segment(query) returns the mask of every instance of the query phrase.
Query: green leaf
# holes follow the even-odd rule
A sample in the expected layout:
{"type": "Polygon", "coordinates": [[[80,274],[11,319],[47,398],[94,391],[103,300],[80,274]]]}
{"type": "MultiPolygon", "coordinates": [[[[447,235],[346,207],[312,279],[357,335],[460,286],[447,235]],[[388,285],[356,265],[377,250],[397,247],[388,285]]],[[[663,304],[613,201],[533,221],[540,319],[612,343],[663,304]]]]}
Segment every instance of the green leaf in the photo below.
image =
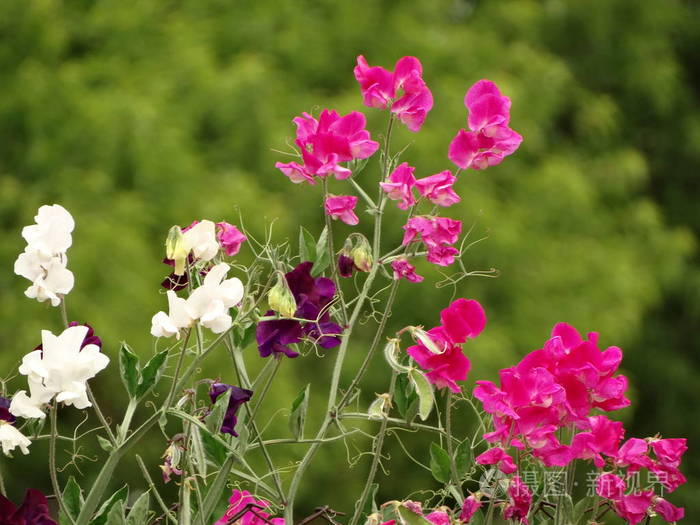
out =
{"type": "Polygon", "coordinates": [[[477,510],[469,522],[469,525],[482,525],[485,523],[485,519],[483,514],[481,510],[477,510]]]}
{"type": "Polygon", "coordinates": [[[206,427],[212,434],[216,435],[220,430],[227,410],[232,392],[231,388],[227,390],[217,398],[215,403],[210,412],[205,418],[205,423],[206,427]]]}
{"type": "Polygon", "coordinates": [[[237,439],[238,443],[238,447],[237,452],[242,456],[244,455],[248,445],[249,441],[249,428],[245,425],[241,425],[236,430],[239,435],[237,439]]]}
{"type": "Polygon", "coordinates": [[[308,408],[309,400],[310,384],[307,384],[306,386],[299,394],[292,404],[291,411],[289,418],[289,428],[293,436],[298,440],[303,439],[303,434],[308,408]]]}
{"type": "Polygon", "coordinates": [[[434,396],[433,387],[423,373],[414,368],[409,371],[409,378],[411,381],[419,398],[419,416],[424,421],[428,418],[432,410],[434,402],[434,396]]]}
{"type": "Polygon", "coordinates": [[[325,226],[316,243],[315,250],[315,256],[313,260],[313,267],[311,273],[312,276],[316,277],[322,274],[325,269],[330,265],[330,259],[331,255],[328,251],[328,237],[329,233],[327,228],[325,226]]]}
{"type": "Polygon", "coordinates": [[[107,522],[108,516],[113,506],[119,502],[128,500],[128,486],[125,485],[114,493],[107,501],[105,501],[98,511],[96,516],[90,523],[90,525],[105,525],[107,522]]]}
{"type": "Polygon", "coordinates": [[[73,476],[70,476],[62,494],[63,501],[70,517],[64,515],[61,508],[60,519],[61,524],[66,523],[70,523],[77,518],[84,502],[83,496],[79,485],[73,476]]]}
{"type": "Polygon", "coordinates": [[[97,437],[98,443],[101,449],[107,452],[111,452],[114,448],[114,446],[112,442],[100,435],[97,435],[97,437]]]}
{"type": "Polygon", "coordinates": [[[124,514],[124,502],[120,501],[114,504],[111,508],[107,516],[106,525],[126,525],[124,514]]]}
{"type": "Polygon", "coordinates": [[[439,482],[446,483],[450,480],[451,473],[450,472],[450,458],[447,452],[434,442],[432,442],[430,448],[430,466],[433,477],[439,482]]]}
{"type": "Polygon", "coordinates": [[[562,514],[564,518],[564,523],[571,523],[574,512],[574,507],[572,499],[569,494],[563,494],[560,500],[562,507],[562,514]]]}
{"type": "Polygon", "coordinates": [[[315,242],[314,236],[303,227],[300,227],[299,238],[299,251],[301,262],[310,261],[314,261],[315,257],[316,257],[315,242]]]}
{"type": "Polygon", "coordinates": [[[225,446],[206,432],[201,433],[202,444],[209,459],[219,467],[222,465],[226,458],[227,454],[227,450],[225,446]]]}
{"type": "Polygon", "coordinates": [[[430,525],[430,523],[427,519],[408,508],[402,505],[397,506],[397,511],[399,518],[400,522],[405,525],[430,525]]]}
{"type": "Polygon", "coordinates": [[[140,379],[136,392],[136,397],[139,398],[143,397],[152,388],[157,384],[162,374],[163,366],[167,360],[168,350],[164,350],[152,357],[141,370],[140,379]]]}
{"type": "Polygon", "coordinates": [[[131,398],[135,398],[137,390],[139,375],[138,364],[139,360],[137,356],[124,341],[120,349],[119,360],[120,372],[121,378],[128,393],[131,398]]]}
{"type": "Polygon", "coordinates": [[[150,496],[148,491],[146,491],[138,498],[132,507],[127,518],[126,523],[128,525],[143,525],[148,523],[148,516],[150,504],[150,496]]]}
{"type": "Polygon", "coordinates": [[[256,330],[256,324],[252,323],[241,330],[237,335],[235,342],[238,348],[242,350],[246,348],[255,340],[256,330]]]}
{"type": "Polygon", "coordinates": [[[373,483],[370,487],[367,498],[364,504],[360,517],[367,516],[372,513],[376,511],[377,505],[376,507],[375,497],[379,487],[378,483],[373,483]]]}
{"type": "Polygon", "coordinates": [[[413,393],[414,398],[412,400],[406,412],[405,419],[408,423],[412,423],[415,419],[418,414],[419,410],[420,402],[418,396],[413,393]]]}
{"type": "Polygon", "coordinates": [[[578,525],[584,515],[586,510],[589,506],[590,498],[585,497],[574,505],[572,520],[573,525],[578,525]]]}
{"type": "Polygon", "coordinates": [[[464,439],[457,447],[455,451],[455,462],[457,473],[461,478],[468,473],[472,466],[472,454],[471,443],[469,439],[464,439]]]}

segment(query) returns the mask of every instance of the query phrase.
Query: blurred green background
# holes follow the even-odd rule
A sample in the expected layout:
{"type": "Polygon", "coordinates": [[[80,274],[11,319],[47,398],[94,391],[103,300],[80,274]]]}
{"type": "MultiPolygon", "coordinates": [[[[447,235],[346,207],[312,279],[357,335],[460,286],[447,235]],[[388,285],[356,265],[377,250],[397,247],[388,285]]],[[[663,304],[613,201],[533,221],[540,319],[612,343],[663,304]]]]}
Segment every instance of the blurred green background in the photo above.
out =
{"type": "MultiPolygon", "coordinates": [[[[512,126],[525,137],[520,150],[497,168],[461,174],[458,189],[464,201],[445,213],[474,226],[473,239],[487,237],[464,257],[469,269],[499,269],[499,279],[469,278],[455,290],[433,286],[440,274],[426,264],[418,269],[429,277],[420,285],[403,285],[389,330],[420,323],[432,326],[454,293],[481,301],[490,319],[484,335],[466,347],[474,366],[469,380],[486,379],[543,343],[554,323],[567,320],[582,331],[600,331],[602,344],[622,346],[634,404],[622,413],[630,436],[688,437],[690,449],[683,468],[690,481],[671,500],[687,506],[691,523],[700,510],[700,447],[700,347],[697,330],[700,313],[700,263],[698,259],[700,143],[700,5],[692,0],[548,0],[318,1],[172,0],[3,0],[0,4],[0,361],[5,376],[38,341],[40,328],[60,329],[59,312],[22,296],[27,282],[12,274],[12,263],[25,244],[18,233],[42,203],[62,203],[78,223],[69,255],[77,283],[68,300],[71,319],[91,322],[114,360],[121,340],[127,340],[144,359],[151,354],[150,317],[166,304],[160,290],[164,236],[169,226],[203,218],[241,223],[259,238],[272,218],[276,239],[295,238],[300,222],[318,234],[323,223],[318,188],[292,185],[273,166],[294,131],[290,119],[303,111],[317,112],[320,107],[365,111],[375,138],[384,129],[386,114],[364,107],[352,71],[357,54],[389,69],[401,55],[419,56],[436,104],[420,134],[397,130],[395,146],[409,145],[405,157],[422,177],[450,167],[446,145],[465,122],[464,91],[479,78],[493,79],[512,100],[512,126]]],[[[325,448],[307,478],[299,514],[323,503],[348,511],[369,464],[365,456],[350,470],[342,445],[325,448]]],[[[309,378],[315,378],[311,408],[321,410],[332,360],[308,358],[286,362],[268,403],[270,416],[287,406],[309,378]]],[[[49,491],[45,442],[37,442],[28,458],[0,459],[11,497],[18,497],[28,485],[49,491]]],[[[411,491],[436,488],[429,474],[403,458],[394,439],[388,441],[392,457],[379,499],[398,499],[411,491]]],[[[120,418],[124,400],[115,362],[92,383],[110,416],[120,418]]],[[[361,400],[361,408],[386,387],[386,370],[378,359],[361,400]]],[[[157,432],[141,449],[155,461],[166,445],[157,432]]],[[[210,372],[232,382],[229,360],[223,353],[210,372]]],[[[144,487],[128,460],[115,477],[144,487]]],[[[400,215],[391,211],[387,239],[400,241],[400,215]]],[[[376,159],[359,177],[364,187],[375,187],[376,159]]],[[[274,453],[281,464],[298,458],[298,448],[274,453]]],[[[428,451],[420,440],[411,450],[425,463],[428,451]]],[[[89,477],[99,464],[85,459],[78,466],[89,477]]],[[[350,348],[350,363],[359,364],[364,347],[350,348]]],[[[285,433],[286,415],[278,413],[272,427],[285,433]]],[[[458,424],[467,429],[472,416],[465,409],[458,424]]],[[[254,347],[248,349],[252,369],[259,366],[254,347]]],[[[352,229],[340,224],[336,244],[352,229]]],[[[333,182],[331,191],[349,192],[342,182],[333,182]]],[[[8,386],[11,393],[24,383],[16,379],[8,386]]]]}

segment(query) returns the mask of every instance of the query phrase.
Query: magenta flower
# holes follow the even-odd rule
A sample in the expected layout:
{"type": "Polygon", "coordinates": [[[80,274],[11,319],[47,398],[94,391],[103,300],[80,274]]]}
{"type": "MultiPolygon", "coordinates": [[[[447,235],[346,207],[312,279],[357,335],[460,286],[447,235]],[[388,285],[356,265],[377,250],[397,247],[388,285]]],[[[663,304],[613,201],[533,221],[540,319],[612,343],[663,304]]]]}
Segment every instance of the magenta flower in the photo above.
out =
{"type": "Polygon", "coordinates": [[[654,491],[638,491],[631,494],[623,495],[619,500],[615,501],[614,507],[615,511],[619,516],[627,521],[629,525],[635,525],[639,523],[647,517],[647,510],[651,507],[654,496],[654,491]]]}
{"type": "Polygon", "coordinates": [[[519,146],[522,141],[522,137],[508,126],[510,117],[510,99],[502,95],[496,85],[488,80],[480,80],[469,89],[465,97],[465,105],[469,111],[468,124],[470,130],[461,129],[450,144],[448,154],[449,159],[459,167],[463,169],[483,169],[500,163],[504,157],[513,153],[519,146]]]}
{"type": "Polygon", "coordinates": [[[216,525],[228,525],[232,523],[239,525],[284,525],[284,518],[271,518],[270,514],[264,511],[269,507],[269,503],[264,500],[257,499],[247,491],[241,491],[234,489],[229,500],[229,507],[223,516],[213,524],[216,525]]]}
{"type": "Polygon", "coordinates": [[[402,244],[404,245],[421,240],[428,251],[426,259],[431,263],[442,266],[448,266],[454,262],[455,256],[459,254],[458,250],[452,246],[458,239],[461,229],[461,221],[443,217],[436,217],[419,216],[410,218],[404,228],[405,232],[402,244]]]}
{"type": "Polygon", "coordinates": [[[217,240],[228,256],[234,256],[239,252],[241,244],[247,240],[247,237],[237,229],[237,227],[226,222],[216,222],[217,230],[217,240]]]}
{"type": "Polygon", "coordinates": [[[354,209],[358,202],[358,198],[354,196],[341,196],[330,195],[325,199],[325,213],[334,219],[339,219],[343,222],[349,225],[356,225],[359,223],[359,219],[354,212],[354,209]]]}
{"type": "Polygon", "coordinates": [[[618,476],[610,472],[606,472],[599,476],[596,481],[596,492],[601,497],[615,501],[620,500],[624,494],[625,490],[627,489],[625,481],[618,476]]]}
{"type": "Polygon", "coordinates": [[[424,517],[430,523],[434,525],[451,525],[451,521],[450,516],[446,511],[442,510],[435,510],[424,517]]]}
{"type": "Polygon", "coordinates": [[[410,282],[418,283],[424,280],[423,276],[419,275],[415,272],[415,267],[411,264],[408,261],[404,256],[391,262],[391,266],[393,270],[394,279],[398,280],[404,278],[410,282]]]}
{"type": "Polygon", "coordinates": [[[439,205],[444,207],[448,207],[456,203],[460,202],[460,198],[452,188],[457,179],[448,169],[439,173],[426,177],[417,180],[415,185],[422,197],[426,198],[434,204],[439,205]]]}
{"type": "Polygon", "coordinates": [[[459,516],[459,521],[463,523],[469,523],[474,515],[479,509],[482,505],[480,500],[473,494],[471,494],[464,500],[461,512],[459,516]]]}
{"type": "Polygon", "coordinates": [[[57,525],[57,522],[51,518],[49,511],[48,502],[43,493],[35,489],[27,489],[23,503],[19,508],[4,496],[0,495],[0,525],[57,525]]]}
{"type": "Polygon", "coordinates": [[[571,446],[572,455],[578,459],[592,459],[596,467],[601,468],[605,465],[605,460],[603,456],[614,457],[617,453],[618,447],[625,433],[622,423],[613,421],[602,415],[588,417],[588,424],[589,430],[578,433],[573,438],[571,446]]]}
{"type": "Polygon", "coordinates": [[[466,380],[470,367],[470,361],[463,353],[459,345],[463,343],[469,338],[475,338],[484,328],[486,319],[483,309],[477,301],[460,298],[455,301],[440,313],[443,324],[427,331],[428,335],[438,349],[443,351],[436,353],[421,343],[408,348],[407,352],[423,369],[427,370],[426,376],[428,380],[439,388],[446,387],[459,394],[460,388],[455,382],[466,380]]]}
{"type": "Polygon", "coordinates": [[[517,467],[513,459],[510,455],[506,453],[504,449],[500,447],[495,447],[486,451],[475,458],[476,463],[482,465],[494,465],[505,474],[511,474],[517,471],[517,467]]]}
{"type": "Polygon", "coordinates": [[[682,520],[685,516],[684,509],[675,506],[663,498],[657,497],[654,504],[654,511],[663,518],[666,522],[671,523],[682,520]]]}
{"type": "Polygon", "coordinates": [[[388,178],[388,182],[384,182],[380,183],[381,189],[386,193],[388,198],[392,200],[396,200],[401,201],[397,204],[400,209],[405,210],[416,203],[412,190],[417,181],[413,175],[415,168],[408,165],[405,161],[395,168],[388,178]]]}
{"type": "Polygon", "coordinates": [[[406,56],[396,61],[394,73],[378,66],[369,66],[364,57],[360,55],[357,59],[357,65],[354,69],[354,75],[360,85],[365,105],[382,109],[389,107],[392,113],[412,131],[417,132],[422,126],[428,112],[432,109],[433,103],[432,93],[426,85],[422,78],[422,65],[416,57],[406,56]]]}
{"type": "Polygon", "coordinates": [[[341,117],[335,110],[324,109],[317,120],[306,112],[293,120],[297,127],[297,137],[295,143],[300,148],[303,164],[297,162],[283,163],[278,162],[274,165],[294,183],[308,182],[315,185],[315,177],[325,177],[332,174],[339,179],[348,178],[352,173],[350,169],[340,164],[357,159],[365,159],[375,153],[379,146],[377,142],[371,140],[369,132],[365,129],[366,123],[365,115],[355,111],[341,117]]]}
{"type": "Polygon", "coordinates": [[[233,385],[215,382],[210,385],[209,395],[212,403],[215,403],[218,398],[227,391],[231,390],[231,394],[229,401],[220,431],[238,438],[238,433],[234,430],[237,423],[237,413],[241,406],[250,400],[253,394],[251,390],[244,389],[233,385]]]}
{"type": "Polygon", "coordinates": [[[511,479],[507,490],[508,500],[503,511],[503,517],[508,520],[519,520],[520,524],[528,525],[528,521],[527,517],[532,503],[532,495],[528,487],[521,481],[520,477],[516,475],[511,479]]]}

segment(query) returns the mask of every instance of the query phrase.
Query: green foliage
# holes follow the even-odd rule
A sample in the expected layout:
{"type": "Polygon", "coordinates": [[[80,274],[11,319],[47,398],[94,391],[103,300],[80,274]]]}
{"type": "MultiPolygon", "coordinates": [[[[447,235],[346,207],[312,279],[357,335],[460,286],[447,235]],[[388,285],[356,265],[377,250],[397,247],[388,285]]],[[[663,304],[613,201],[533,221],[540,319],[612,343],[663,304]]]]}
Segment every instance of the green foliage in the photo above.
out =
{"type": "MultiPolygon", "coordinates": [[[[113,374],[101,374],[92,386],[114,421],[124,410],[117,374],[119,341],[129,340],[135,349],[150,349],[149,319],[166,304],[158,284],[170,270],[160,263],[168,227],[205,217],[243,225],[254,238],[265,238],[265,223],[275,218],[274,237],[297,244],[299,222],[308,228],[301,241],[313,261],[320,248],[325,267],[333,261],[324,244],[314,245],[324,227],[318,187],[293,185],[273,167],[293,135],[292,116],[321,107],[365,110],[375,138],[384,130],[385,114],[364,107],[351,71],[356,53],[387,67],[404,54],[420,56],[436,102],[419,137],[397,128],[395,139],[421,177],[450,167],[445,155],[449,140],[465,122],[463,92],[478,78],[493,78],[512,99],[512,126],[526,138],[519,152],[497,168],[460,174],[461,204],[445,212],[474,226],[466,242],[474,244],[463,261],[467,270],[498,268],[499,279],[468,278],[436,288],[428,284],[446,276],[426,263],[417,270],[427,278],[421,285],[402,286],[389,329],[438,322],[438,312],[453,294],[480,299],[490,318],[485,334],[465,347],[474,365],[469,378],[493,378],[496,370],[542,344],[554,322],[567,321],[584,331],[600,331],[602,343],[622,346],[635,400],[624,416],[631,435],[700,438],[700,427],[687,424],[700,416],[697,393],[700,353],[694,326],[700,313],[700,274],[697,263],[700,120],[697,97],[700,75],[695,57],[700,41],[698,5],[680,0],[555,0],[394,2],[310,0],[288,3],[206,0],[183,2],[6,0],[0,4],[0,246],[0,334],[3,375],[13,371],[22,356],[38,344],[40,329],[60,329],[59,313],[22,296],[27,283],[10,272],[23,243],[19,233],[40,204],[59,202],[73,213],[77,226],[69,255],[77,286],[67,299],[72,320],[89,321],[103,340],[113,374]]],[[[309,474],[303,507],[310,509],[320,504],[349,509],[361,479],[335,475],[344,450],[340,444],[320,453],[326,464],[309,474]]],[[[270,397],[270,407],[285,407],[310,380],[330,376],[330,358],[313,365],[301,358],[285,365],[270,397]]],[[[16,500],[29,485],[49,491],[41,442],[36,442],[29,456],[13,458],[10,492],[16,500]]],[[[392,462],[389,476],[380,479],[379,502],[431,486],[430,475],[409,463],[392,462]]],[[[673,495],[693,515],[700,511],[692,496],[700,480],[700,454],[691,450],[685,469],[691,483],[673,495]]],[[[399,243],[402,225],[393,209],[386,209],[387,245],[399,243]]],[[[365,395],[383,389],[386,367],[378,358],[365,395]]],[[[207,373],[236,382],[224,352],[207,373]]],[[[155,464],[166,445],[153,435],[142,451],[155,464]]],[[[397,402],[404,415],[413,402],[399,376],[397,402]]],[[[376,160],[369,161],[359,178],[367,188],[377,178],[376,160]]],[[[308,428],[315,428],[324,406],[310,398],[308,428]]],[[[144,483],[128,463],[114,480],[144,483]]],[[[348,369],[358,365],[364,355],[361,345],[350,349],[348,369]]],[[[82,417],[78,410],[61,410],[63,420],[76,425],[82,417]]],[[[340,181],[330,181],[331,192],[350,192],[340,181]]],[[[253,344],[254,328],[235,336],[253,344]]],[[[464,434],[474,431],[467,421],[455,423],[464,434]]],[[[419,443],[416,455],[424,455],[430,443],[419,443]]],[[[341,226],[336,245],[351,231],[341,226]]],[[[4,385],[10,393],[21,387],[14,381],[4,385]]],[[[95,465],[79,463],[88,476],[95,465]]],[[[135,393],[132,374],[126,384],[135,393]]],[[[401,451],[390,438],[387,447],[401,451]]]]}

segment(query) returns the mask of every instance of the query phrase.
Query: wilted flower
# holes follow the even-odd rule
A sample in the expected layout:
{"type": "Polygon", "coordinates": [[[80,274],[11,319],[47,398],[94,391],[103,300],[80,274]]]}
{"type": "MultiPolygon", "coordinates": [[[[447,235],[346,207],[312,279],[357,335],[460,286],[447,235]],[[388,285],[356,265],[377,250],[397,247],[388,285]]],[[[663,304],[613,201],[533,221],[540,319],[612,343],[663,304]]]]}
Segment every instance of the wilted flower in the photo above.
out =
{"type": "Polygon", "coordinates": [[[416,132],[421,128],[428,112],[432,109],[433,103],[432,95],[422,78],[422,65],[416,57],[406,56],[397,61],[393,73],[379,66],[370,67],[363,56],[357,56],[357,65],[354,69],[355,77],[360,85],[364,100],[366,106],[384,109],[388,107],[410,130],[416,132]]]}
{"type": "Polygon", "coordinates": [[[215,403],[218,398],[227,391],[231,391],[229,401],[222,424],[220,431],[234,436],[238,437],[235,427],[237,423],[237,412],[242,405],[250,400],[253,394],[252,391],[228,384],[215,382],[210,386],[209,395],[212,403],[215,403]]]}
{"type": "Polygon", "coordinates": [[[234,256],[239,252],[241,244],[247,240],[247,238],[243,233],[239,231],[237,227],[226,222],[216,222],[217,231],[216,235],[217,239],[227,255],[230,256],[234,256]]]}
{"type": "Polygon", "coordinates": [[[170,440],[169,444],[164,453],[161,457],[164,459],[164,463],[160,466],[162,473],[164,483],[170,483],[172,474],[180,476],[184,473],[179,467],[182,456],[185,449],[183,441],[185,436],[182,434],[177,434],[170,440]]]}
{"type": "Polygon", "coordinates": [[[31,397],[22,390],[16,393],[12,400],[10,411],[13,415],[30,418],[41,418],[46,417],[40,407],[56,396],[56,401],[82,409],[92,406],[87,397],[86,382],[107,366],[109,358],[100,352],[100,348],[94,344],[82,345],[89,331],[87,326],[73,326],[66,328],[58,337],[46,330],[42,330],[42,350],[35,350],[25,356],[19,369],[20,373],[27,376],[31,397]]]}
{"type": "Polygon", "coordinates": [[[471,87],[466,94],[464,103],[469,112],[468,124],[471,131],[461,129],[450,144],[448,154],[449,159],[462,169],[483,169],[500,163],[504,157],[513,153],[520,145],[522,138],[519,134],[508,127],[510,115],[511,102],[509,98],[502,95],[496,85],[488,80],[480,80],[471,87]]]}
{"type": "Polygon", "coordinates": [[[271,518],[270,514],[263,510],[269,507],[269,503],[263,500],[258,500],[247,491],[241,491],[234,489],[229,500],[229,507],[223,516],[213,524],[216,525],[228,525],[232,523],[239,525],[284,525],[284,518],[271,518]]]}
{"type": "Polygon", "coordinates": [[[14,265],[14,272],[19,275],[31,281],[32,285],[24,292],[27,297],[36,299],[40,302],[49,300],[53,306],[59,306],[62,296],[67,294],[72,290],[74,283],[74,277],[71,271],[66,268],[67,262],[66,250],[72,245],[72,234],[75,224],[69,212],[59,205],[45,205],[40,207],[35,218],[36,224],[24,227],[21,234],[27,240],[27,245],[23,253],[19,255],[14,265]]]}
{"type": "Polygon", "coordinates": [[[460,522],[465,523],[469,523],[474,515],[479,509],[482,505],[478,495],[471,494],[463,501],[462,509],[459,518],[460,522]]]}
{"type": "Polygon", "coordinates": [[[334,219],[339,219],[343,222],[349,225],[357,225],[359,222],[359,217],[353,212],[358,200],[356,196],[330,195],[326,197],[324,205],[325,213],[334,219]]]}
{"type": "Polygon", "coordinates": [[[0,494],[0,525],[58,525],[50,516],[48,502],[44,494],[35,489],[27,489],[23,503],[18,509],[11,501],[0,494]]]}

